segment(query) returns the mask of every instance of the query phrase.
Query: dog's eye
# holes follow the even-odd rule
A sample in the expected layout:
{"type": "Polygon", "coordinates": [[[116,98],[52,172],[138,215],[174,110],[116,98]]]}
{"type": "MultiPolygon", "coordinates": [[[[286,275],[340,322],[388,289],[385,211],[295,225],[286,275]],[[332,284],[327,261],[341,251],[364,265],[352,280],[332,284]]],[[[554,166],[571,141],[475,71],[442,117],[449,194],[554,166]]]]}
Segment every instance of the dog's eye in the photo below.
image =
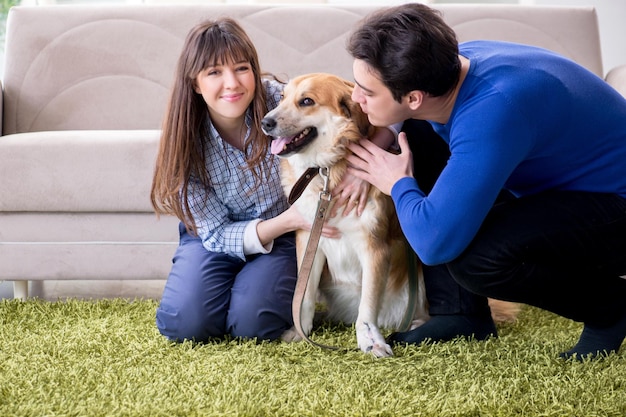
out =
{"type": "Polygon", "coordinates": [[[303,107],[308,106],[312,106],[316,103],[310,98],[306,97],[302,99],[301,99],[299,103],[299,105],[303,107]]]}

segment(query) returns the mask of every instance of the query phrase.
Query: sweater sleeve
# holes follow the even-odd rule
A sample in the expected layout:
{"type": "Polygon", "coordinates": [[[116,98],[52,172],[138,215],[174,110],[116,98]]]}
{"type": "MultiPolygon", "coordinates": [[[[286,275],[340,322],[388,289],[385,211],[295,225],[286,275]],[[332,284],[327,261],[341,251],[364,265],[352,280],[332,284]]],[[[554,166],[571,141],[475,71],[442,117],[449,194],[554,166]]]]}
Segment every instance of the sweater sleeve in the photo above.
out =
{"type": "Polygon", "coordinates": [[[532,145],[532,134],[520,115],[495,115],[493,109],[499,107],[490,107],[487,109],[473,109],[471,117],[458,117],[449,136],[451,155],[449,160],[430,193],[426,195],[419,188],[415,179],[407,177],[400,180],[392,187],[391,193],[404,234],[424,264],[434,265],[448,262],[454,259],[469,245],[514,169],[524,159],[532,145]],[[475,114],[483,114],[491,120],[477,120],[475,114]]]}

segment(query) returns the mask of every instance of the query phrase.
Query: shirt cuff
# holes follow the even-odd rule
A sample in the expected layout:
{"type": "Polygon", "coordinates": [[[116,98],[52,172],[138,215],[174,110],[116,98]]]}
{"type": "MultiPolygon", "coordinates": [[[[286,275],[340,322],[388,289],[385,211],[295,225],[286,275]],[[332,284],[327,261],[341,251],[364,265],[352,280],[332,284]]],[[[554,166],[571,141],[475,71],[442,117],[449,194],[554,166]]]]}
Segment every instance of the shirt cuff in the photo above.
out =
{"type": "Polygon", "coordinates": [[[273,247],[273,240],[266,245],[262,245],[258,237],[256,229],[257,224],[262,221],[261,219],[257,219],[249,222],[244,231],[243,244],[243,250],[245,255],[261,254],[265,254],[270,253],[273,247]]]}

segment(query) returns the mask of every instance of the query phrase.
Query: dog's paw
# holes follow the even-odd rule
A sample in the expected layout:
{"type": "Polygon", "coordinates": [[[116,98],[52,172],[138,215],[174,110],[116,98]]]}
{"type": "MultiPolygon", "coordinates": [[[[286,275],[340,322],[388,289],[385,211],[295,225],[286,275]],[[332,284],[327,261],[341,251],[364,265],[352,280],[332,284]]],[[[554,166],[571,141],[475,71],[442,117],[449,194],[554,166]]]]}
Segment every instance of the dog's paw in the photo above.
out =
{"type": "Polygon", "coordinates": [[[302,339],[301,337],[296,330],[295,327],[291,327],[291,328],[283,332],[281,336],[281,340],[288,343],[293,342],[301,341],[302,339]]]}
{"type": "Polygon", "coordinates": [[[395,356],[393,354],[392,348],[388,344],[384,343],[382,344],[376,344],[372,345],[370,350],[369,351],[374,357],[379,358],[395,356]]]}
{"type": "Polygon", "coordinates": [[[375,357],[380,358],[393,356],[393,352],[389,344],[388,345],[377,327],[368,323],[363,323],[356,326],[357,339],[358,345],[361,351],[371,354],[375,357]]]}

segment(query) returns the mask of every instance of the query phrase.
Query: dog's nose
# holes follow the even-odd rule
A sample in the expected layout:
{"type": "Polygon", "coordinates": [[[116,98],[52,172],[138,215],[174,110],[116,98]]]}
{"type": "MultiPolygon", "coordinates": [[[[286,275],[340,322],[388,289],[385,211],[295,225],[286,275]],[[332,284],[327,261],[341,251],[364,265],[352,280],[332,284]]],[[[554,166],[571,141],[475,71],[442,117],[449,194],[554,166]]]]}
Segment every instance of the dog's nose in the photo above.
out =
{"type": "Polygon", "coordinates": [[[264,132],[267,133],[271,132],[276,126],[276,120],[272,118],[268,117],[264,117],[261,122],[264,132]]]}

